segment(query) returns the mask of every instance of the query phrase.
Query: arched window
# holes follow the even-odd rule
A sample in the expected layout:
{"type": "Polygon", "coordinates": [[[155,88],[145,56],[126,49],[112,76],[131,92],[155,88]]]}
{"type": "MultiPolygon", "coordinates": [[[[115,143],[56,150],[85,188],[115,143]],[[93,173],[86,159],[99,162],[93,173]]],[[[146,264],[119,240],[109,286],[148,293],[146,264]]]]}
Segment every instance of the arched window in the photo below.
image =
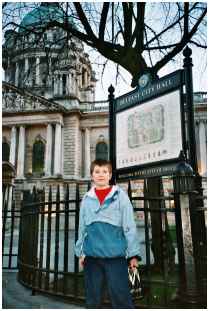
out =
{"type": "Polygon", "coordinates": [[[86,86],[85,85],[85,81],[86,83],[85,78],[85,70],[86,69],[82,68],[82,87],[86,86]]]}
{"type": "Polygon", "coordinates": [[[33,173],[38,174],[42,174],[44,171],[44,164],[45,148],[45,144],[40,140],[38,140],[34,143],[33,148],[32,165],[32,167],[33,173]]]}
{"type": "Polygon", "coordinates": [[[62,85],[63,95],[66,95],[66,75],[63,75],[62,78],[62,85]]]}
{"type": "Polygon", "coordinates": [[[7,161],[9,162],[10,149],[10,145],[6,142],[3,142],[2,145],[2,161],[7,161]]]}
{"type": "Polygon", "coordinates": [[[54,94],[54,76],[52,79],[52,91],[54,94]]]}
{"type": "Polygon", "coordinates": [[[96,146],[96,159],[99,159],[108,160],[108,147],[106,143],[104,142],[99,142],[96,146]]]}

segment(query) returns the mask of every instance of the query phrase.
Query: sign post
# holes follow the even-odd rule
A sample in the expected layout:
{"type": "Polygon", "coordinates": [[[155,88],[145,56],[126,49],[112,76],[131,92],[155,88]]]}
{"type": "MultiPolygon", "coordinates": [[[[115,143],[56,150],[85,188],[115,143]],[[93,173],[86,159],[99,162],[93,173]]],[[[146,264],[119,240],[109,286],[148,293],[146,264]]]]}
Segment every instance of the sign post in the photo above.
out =
{"type": "MultiPolygon", "coordinates": [[[[179,265],[183,272],[183,277],[187,282],[182,282],[182,293],[186,298],[186,292],[192,303],[197,304],[199,299],[197,292],[204,292],[203,275],[206,268],[199,259],[206,258],[206,234],[204,212],[201,189],[201,181],[198,177],[198,171],[196,149],[194,116],[192,70],[191,50],[187,47],[184,51],[184,69],[176,71],[157,80],[150,82],[146,74],[139,79],[140,86],[134,90],[117,98],[113,98],[114,88],[109,86],[110,118],[110,159],[113,165],[113,177],[112,182],[119,181],[128,181],[136,179],[143,179],[147,187],[146,198],[144,196],[144,205],[149,200],[149,208],[152,230],[152,245],[156,246],[156,253],[161,253],[162,248],[159,244],[158,236],[163,237],[159,233],[166,215],[160,215],[156,219],[154,211],[158,211],[162,207],[158,203],[161,176],[171,176],[175,179],[177,166],[181,161],[181,153],[185,154],[185,163],[188,161],[193,170],[192,181],[196,181],[194,189],[190,189],[185,193],[183,189],[174,195],[176,221],[175,225],[178,237],[179,265]],[[182,201],[175,199],[183,193],[182,201]],[[154,193],[155,199],[153,199],[153,190],[157,190],[154,193]],[[191,255],[187,252],[192,250],[191,255]],[[198,284],[202,287],[200,291],[198,284]],[[190,231],[187,230],[190,225],[190,231]]],[[[154,261],[157,261],[153,251],[154,261]]],[[[168,237],[168,245],[171,245],[168,237]]],[[[168,226],[163,228],[169,230],[168,226]]]]}
{"type": "Polygon", "coordinates": [[[110,129],[110,159],[113,165],[113,170],[117,180],[122,180],[132,178],[172,175],[178,162],[179,155],[182,149],[186,154],[185,117],[183,95],[183,70],[179,70],[162,78],[143,88],[138,88],[131,92],[115,99],[113,94],[114,89],[111,85],[109,89],[110,129]]]}
{"type": "Polygon", "coordinates": [[[197,160],[196,149],[195,128],[194,119],[194,115],[193,94],[193,87],[192,66],[193,66],[191,57],[192,53],[192,50],[188,47],[186,47],[183,52],[184,58],[185,56],[184,61],[185,85],[186,93],[185,91],[187,109],[188,121],[187,119],[188,138],[188,142],[189,142],[188,146],[189,162],[192,167],[195,174],[199,173],[198,172],[197,160]]]}
{"type": "Polygon", "coordinates": [[[114,150],[115,150],[115,111],[114,92],[115,90],[113,86],[112,85],[108,88],[109,96],[108,95],[109,103],[109,147],[109,160],[111,161],[112,165],[112,177],[110,183],[111,184],[115,184],[115,181],[116,157],[114,150]]]}

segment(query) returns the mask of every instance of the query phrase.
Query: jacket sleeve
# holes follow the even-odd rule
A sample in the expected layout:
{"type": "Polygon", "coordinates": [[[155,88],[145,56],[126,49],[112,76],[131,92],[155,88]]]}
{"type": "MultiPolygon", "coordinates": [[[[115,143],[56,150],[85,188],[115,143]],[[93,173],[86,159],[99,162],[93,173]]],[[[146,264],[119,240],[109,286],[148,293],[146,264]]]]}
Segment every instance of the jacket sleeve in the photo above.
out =
{"type": "Polygon", "coordinates": [[[79,257],[84,256],[83,249],[83,245],[86,233],[86,228],[84,218],[84,198],[81,203],[79,218],[79,223],[78,236],[78,240],[76,241],[75,248],[75,253],[77,257],[79,257]]]}
{"type": "Polygon", "coordinates": [[[134,218],[134,214],[133,207],[131,203],[127,194],[121,189],[120,190],[120,205],[122,209],[122,224],[123,230],[127,243],[127,250],[126,252],[127,258],[134,257],[140,257],[140,249],[139,244],[140,244],[137,230],[136,225],[134,218]]]}

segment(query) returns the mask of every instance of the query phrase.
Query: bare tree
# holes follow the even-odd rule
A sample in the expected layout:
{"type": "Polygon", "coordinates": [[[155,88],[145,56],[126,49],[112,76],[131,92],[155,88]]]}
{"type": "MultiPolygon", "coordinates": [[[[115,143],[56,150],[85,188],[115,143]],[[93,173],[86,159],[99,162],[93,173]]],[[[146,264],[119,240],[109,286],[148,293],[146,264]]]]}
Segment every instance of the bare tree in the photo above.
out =
{"type": "MultiPolygon", "coordinates": [[[[69,35],[73,35],[98,51],[101,55],[126,69],[132,76],[132,86],[135,86],[140,75],[148,70],[154,78],[157,75],[158,71],[176,56],[187,44],[196,45],[197,47],[206,49],[206,22],[207,4],[203,2],[148,3],[138,2],[135,3],[131,2],[114,3],[108,2],[98,3],[63,2],[52,4],[62,10],[62,14],[57,19],[57,15],[51,15],[47,20],[40,16],[40,23],[34,27],[30,27],[23,29],[22,34],[33,32],[41,36],[47,29],[55,27],[60,27],[69,35]]],[[[20,24],[20,17],[30,8],[35,4],[27,3],[18,4],[14,3],[3,3],[3,29],[16,29],[24,26],[20,24]]]]}

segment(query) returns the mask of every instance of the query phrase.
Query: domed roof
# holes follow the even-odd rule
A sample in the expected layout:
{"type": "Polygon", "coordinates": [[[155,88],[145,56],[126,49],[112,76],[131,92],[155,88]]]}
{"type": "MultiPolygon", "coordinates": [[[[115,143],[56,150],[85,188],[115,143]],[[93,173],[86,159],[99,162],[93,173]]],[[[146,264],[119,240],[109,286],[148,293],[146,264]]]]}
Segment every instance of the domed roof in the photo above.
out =
{"type": "MultiPolygon", "coordinates": [[[[50,2],[44,2],[38,7],[34,9],[25,16],[22,21],[19,28],[19,32],[23,32],[36,26],[37,27],[38,25],[43,26],[51,21],[57,20],[55,21],[63,22],[65,17],[65,13],[61,8],[58,3],[53,2],[49,3],[50,2]]],[[[69,20],[71,23],[72,25],[72,20],[69,20]]]]}

